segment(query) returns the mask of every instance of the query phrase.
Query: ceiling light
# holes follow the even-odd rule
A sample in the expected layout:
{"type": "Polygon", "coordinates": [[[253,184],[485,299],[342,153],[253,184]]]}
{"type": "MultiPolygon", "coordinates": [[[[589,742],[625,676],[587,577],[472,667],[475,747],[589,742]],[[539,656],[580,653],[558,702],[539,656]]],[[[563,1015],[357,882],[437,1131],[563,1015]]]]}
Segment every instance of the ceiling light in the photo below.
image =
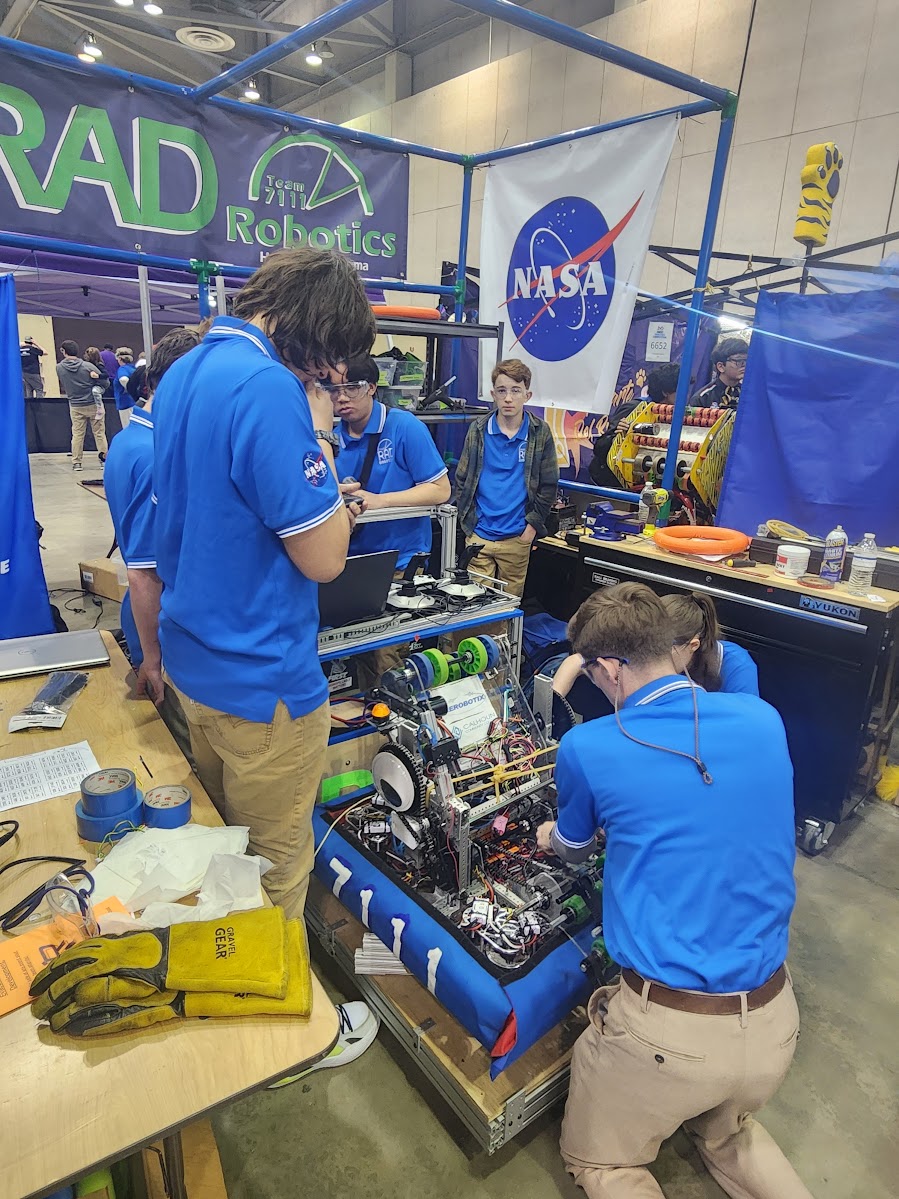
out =
{"type": "Polygon", "coordinates": [[[262,97],[257,85],[255,78],[251,78],[246,82],[244,89],[244,97],[248,100],[253,101],[257,101],[262,97]]]}
{"type": "Polygon", "coordinates": [[[82,61],[88,63],[92,63],[101,57],[103,53],[96,40],[94,35],[86,32],[80,41],[77,45],[77,57],[82,61]]]}
{"type": "Polygon", "coordinates": [[[318,53],[322,59],[326,60],[335,57],[334,51],[331,47],[329,42],[323,40],[318,47],[318,53]]]}
{"type": "Polygon", "coordinates": [[[152,16],[158,16],[163,14],[163,8],[153,0],[148,0],[143,6],[146,13],[152,16]]]}
{"type": "Polygon", "coordinates": [[[317,51],[315,42],[314,44],[313,42],[305,57],[306,63],[311,66],[318,66],[322,65],[323,59],[321,54],[317,51]]]}
{"type": "Polygon", "coordinates": [[[116,4],[122,7],[129,7],[133,6],[134,0],[113,0],[116,4]]]}

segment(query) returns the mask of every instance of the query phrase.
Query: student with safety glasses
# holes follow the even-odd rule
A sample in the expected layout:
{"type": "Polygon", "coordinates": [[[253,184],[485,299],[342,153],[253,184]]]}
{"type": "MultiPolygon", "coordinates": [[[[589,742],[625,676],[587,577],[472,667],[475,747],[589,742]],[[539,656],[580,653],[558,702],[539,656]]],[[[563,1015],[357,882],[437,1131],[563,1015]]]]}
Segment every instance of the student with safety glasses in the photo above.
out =
{"type": "Polygon", "coordinates": [[[743,337],[724,337],[719,340],[713,349],[711,360],[716,377],[714,381],[696,393],[688,402],[692,406],[715,408],[735,407],[739,400],[748,354],[748,343],[743,337]]]}
{"type": "MultiPolygon", "coordinates": [[[[340,364],[330,380],[322,384],[332,400],[335,416],[339,419],[337,469],[341,492],[350,499],[362,501],[367,511],[382,509],[443,504],[449,500],[450,490],[447,468],[426,425],[410,412],[397,408],[389,409],[376,398],[379,369],[371,356],[365,355],[340,364]]],[[[350,541],[350,553],[356,555],[398,549],[397,570],[403,570],[413,556],[430,553],[432,534],[430,518],[420,517],[358,524],[350,541]]]]}
{"type": "Polygon", "coordinates": [[[626,583],[594,593],[569,622],[569,636],[591,680],[613,705],[613,714],[573,728],[560,739],[555,772],[559,817],[537,828],[538,849],[577,864],[597,850],[596,830],[605,830],[603,932],[610,956],[623,969],[619,985],[602,987],[589,999],[589,1025],[575,1046],[560,1148],[568,1170],[589,1197],[662,1195],[648,1169],[664,1140],[684,1125],[713,1177],[728,1194],[754,1199],[811,1199],[808,1191],[768,1133],[752,1117],[776,1093],[792,1062],[799,1026],[798,1011],[785,961],[795,896],[793,774],[783,723],[775,710],[754,695],[706,692],[679,674],[671,656],[675,632],[663,601],[644,584],[626,583]]]}

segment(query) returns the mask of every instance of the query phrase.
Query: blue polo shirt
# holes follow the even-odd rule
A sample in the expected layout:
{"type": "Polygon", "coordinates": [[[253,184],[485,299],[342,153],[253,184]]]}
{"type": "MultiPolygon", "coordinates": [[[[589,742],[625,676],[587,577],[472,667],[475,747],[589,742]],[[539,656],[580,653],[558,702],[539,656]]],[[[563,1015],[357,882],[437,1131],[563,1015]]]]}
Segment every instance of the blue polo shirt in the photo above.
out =
{"type": "MultiPolygon", "coordinates": [[[[157,568],[153,534],[155,507],[152,502],[153,482],[153,421],[151,413],[135,407],[129,424],[111,441],[104,472],[104,487],[118,544],[128,570],[157,568]]],[[[131,610],[130,592],[126,592],[121,609],[121,620],[133,667],[139,667],[143,659],[143,653],[131,610]]]]}
{"type": "MultiPolygon", "coordinates": [[[[379,494],[406,490],[422,483],[435,482],[447,474],[447,468],[426,426],[411,413],[400,409],[389,409],[376,400],[365,429],[359,439],[352,436],[346,423],[341,420],[338,432],[340,444],[337,467],[341,481],[360,480],[371,437],[377,439],[377,447],[366,490],[379,494]]],[[[351,553],[357,555],[395,549],[399,551],[396,568],[403,569],[415,554],[430,553],[432,538],[431,519],[425,517],[359,524],[353,532],[351,553]]]]}
{"type": "Polygon", "coordinates": [[[510,439],[499,427],[495,413],[490,416],[485,430],[483,464],[476,494],[477,521],[474,534],[492,542],[518,536],[524,531],[527,494],[524,465],[526,456],[529,421],[525,412],[518,432],[510,439]]]}
{"type": "Polygon", "coordinates": [[[178,688],[198,702],[251,721],[270,723],[281,699],[294,719],[311,711],[327,700],[327,686],[317,656],[318,587],[293,565],[281,540],[314,528],[328,519],[342,505],[336,482],[315,439],[306,394],[300,381],[279,361],[275,347],[259,329],[235,318],[217,317],[203,342],[169,368],[154,396],[157,569],[163,582],[160,636],[165,666],[178,688]]]}
{"type": "MultiPolygon", "coordinates": [[[[574,727],[560,741],[555,773],[558,801],[557,837],[565,844],[579,848],[589,843],[598,827],[605,830],[607,842],[603,898],[603,929],[610,954],[617,963],[671,987],[717,994],[756,988],[781,966],[787,956],[789,923],[795,900],[794,878],[795,840],[792,767],[781,717],[771,706],[754,696],[697,690],[701,756],[714,782],[706,784],[693,760],[628,740],[618,728],[614,714],[574,727]]],[[[622,726],[633,737],[692,755],[694,751],[694,712],[691,683],[674,674],[647,685],[626,700],[619,713],[622,726]]]]}
{"type": "Polygon", "coordinates": [[[758,676],[758,669],[748,650],[737,644],[726,640],[719,643],[719,668],[721,680],[721,691],[732,693],[742,693],[759,696],[758,676]]]}
{"type": "Polygon", "coordinates": [[[119,364],[113,380],[113,390],[116,408],[122,410],[133,407],[133,400],[127,390],[127,385],[136,368],[133,364],[119,364]]]}

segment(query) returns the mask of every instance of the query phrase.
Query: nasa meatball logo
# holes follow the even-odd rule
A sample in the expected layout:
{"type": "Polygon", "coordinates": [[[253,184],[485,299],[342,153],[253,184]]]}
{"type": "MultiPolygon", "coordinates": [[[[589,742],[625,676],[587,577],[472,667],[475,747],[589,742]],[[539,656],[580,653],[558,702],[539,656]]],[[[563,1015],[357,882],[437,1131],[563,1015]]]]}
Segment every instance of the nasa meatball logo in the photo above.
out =
{"type": "Polygon", "coordinates": [[[317,487],[322,485],[326,481],[328,474],[328,469],[322,453],[314,454],[310,452],[305,454],[303,461],[304,476],[310,484],[317,487]]]}
{"type": "Polygon", "coordinates": [[[640,203],[639,199],[612,230],[597,206],[582,197],[564,196],[545,205],[524,224],[516,237],[509,263],[505,306],[517,343],[533,357],[550,363],[568,359],[587,346],[599,331],[608,314],[615,293],[616,277],[614,241],[627,225],[640,203]]]}

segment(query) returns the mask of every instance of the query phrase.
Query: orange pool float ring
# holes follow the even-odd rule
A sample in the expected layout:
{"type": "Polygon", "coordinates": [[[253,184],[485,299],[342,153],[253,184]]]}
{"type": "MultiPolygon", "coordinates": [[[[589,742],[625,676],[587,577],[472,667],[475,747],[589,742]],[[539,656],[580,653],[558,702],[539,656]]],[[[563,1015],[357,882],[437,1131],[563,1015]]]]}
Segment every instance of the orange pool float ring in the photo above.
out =
{"type": "Polygon", "coordinates": [[[751,538],[740,531],[721,527],[684,525],[656,530],[653,535],[656,544],[663,549],[683,554],[706,555],[712,554],[721,555],[744,552],[751,543],[751,538]]]}
{"type": "Polygon", "coordinates": [[[412,306],[377,304],[371,304],[375,317],[414,320],[440,320],[440,314],[438,309],[412,306]]]}

